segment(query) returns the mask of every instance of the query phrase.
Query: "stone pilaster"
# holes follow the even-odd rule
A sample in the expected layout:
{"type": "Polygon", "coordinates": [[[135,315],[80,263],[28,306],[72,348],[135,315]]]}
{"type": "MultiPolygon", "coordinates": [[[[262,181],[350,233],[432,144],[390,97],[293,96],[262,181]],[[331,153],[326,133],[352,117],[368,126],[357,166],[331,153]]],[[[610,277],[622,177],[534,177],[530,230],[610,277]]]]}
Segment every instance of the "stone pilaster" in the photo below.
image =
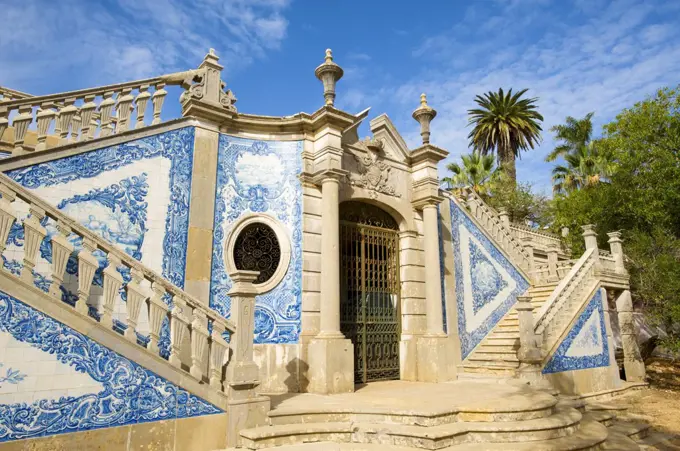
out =
{"type": "Polygon", "coordinates": [[[644,381],[646,374],[645,366],[641,356],[637,340],[637,333],[634,321],[632,298],[629,290],[624,290],[619,296],[616,303],[618,313],[619,325],[624,356],[624,368],[626,376],[626,380],[630,382],[639,381],[644,381]]]}
{"type": "Polygon", "coordinates": [[[185,290],[208,305],[211,273],[213,237],[214,211],[216,188],[216,178],[219,137],[218,127],[200,123],[195,129],[192,175],[191,194],[189,209],[189,225],[187,247],[187,258],[185,276],[185,290]]]}

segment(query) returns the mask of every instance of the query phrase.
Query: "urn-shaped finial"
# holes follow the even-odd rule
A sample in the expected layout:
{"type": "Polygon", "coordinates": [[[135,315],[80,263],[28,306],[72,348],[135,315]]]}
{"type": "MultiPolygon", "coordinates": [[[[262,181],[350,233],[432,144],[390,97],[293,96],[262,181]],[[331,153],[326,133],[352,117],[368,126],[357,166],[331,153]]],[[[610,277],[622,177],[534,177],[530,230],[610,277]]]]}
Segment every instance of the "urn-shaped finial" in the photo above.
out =
{"type": "Polygon", "coordinates": [[[333,106],[335,97],[335,89],[337,81],[341,79],[344,73],[343,69],[333,61],[332,50],[327,48],[325,56],[325,62],[316,68],[315,72],[315,76],[323,83],[325,104],[329,106],[333,106]]]}
{"type": "Polygon", "coordinates": [[[430,123],[437,113],[436,110],[429,106],[427,103],[426,93],[422,93],[420,97],[420,106],[413,112],[412,116],[420,125],[420,132],[423,144],[428,144],[430,141],[430,123]]]}

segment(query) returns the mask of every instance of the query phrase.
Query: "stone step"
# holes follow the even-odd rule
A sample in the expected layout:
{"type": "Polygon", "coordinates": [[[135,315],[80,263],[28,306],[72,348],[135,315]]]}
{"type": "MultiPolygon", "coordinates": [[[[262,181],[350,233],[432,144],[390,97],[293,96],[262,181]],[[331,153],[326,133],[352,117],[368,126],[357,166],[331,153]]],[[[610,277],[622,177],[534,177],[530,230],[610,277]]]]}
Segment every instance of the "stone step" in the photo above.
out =
{"type": "Polygon", "coordinates": [[[514,443],[467,443],[441,449],[440,451],[557,451],[598,450],[607,437],[608,433],[607,428],[599,423],[590,421],[582,423],[578,431],[570,435],[550,440],[542,440],[514,443]]]}
{"type": "Polygon", "coordinates": [[[516,349],[518,349],[520,345],[519,341],[519,337],[513,338],[495,337],[492,335],[488,335],[480,346],[486,345],[493,346],[511,346],[516,349]]]}
{"type": "Polygon", "coordinates": [[[516,354],[519,347],[519,343],[512,342],[512,344],[502,345],[498,345],[485,341],[474,351],[476,352],[487,353],[516,354]]]}
{"type": "Polygon", "coordinates": [[[242,446],[248,449],[262,449],[277,446],[316,442],[344,442],[395,445],[429,449],[439,449],[464,443],[501,441],[510,442],[518,442],[554,439],[570,435],[577,431],[582,415],[574,409],[566,408],[557,411],[549,417],[520,421],[490,422],[458,422],[429,427],[425,427],[399,424],[349,423],[294,424],[279,426],[265,426],[241,431],[242,446]]]}
{"type": "Polygon", "coordinates": [[[610,411],[591,411],[584,414],[584,418],[592,421],[596,421],[608,427],[614,424],[616,418],[616,414],[610,411]]]}
{"type": "Polygon", "coordinates": [[[474,353],[465,360],[471,362],[513,362],[511,363],[519,362],[516,351],[511,350],[510,352],[488,352],[478,349],[474,353]]]}
{"type": "Polygon", "coordinates": [[[494,332],[515,332],[519,333],[519,325],[517,324],[507,324],[503,322],[501,322],[494,328],[494,332]]]}
{"type": "Polygon", "coordinates": [[[519,331],[515,331],[504,329],[495,329],[486,337],[488,338],[511,339],[519,339],[519,331]]]}
{"type": "MultiPolygon", "coordinates": [[[[420,449],[418,448],[377,444],[350,443],[316,442],[314,443],[309,443],[279,446],[271,448],[274,451],[416,451],[420,449]]],[[[221,451],[244,451],[244,448],[229,448],[221,451]]]]}
{"type": "Polygon", "coordinates": [[[609,430],[619,433],[637,441],[646,438],[649,433],[650,425],[646,423],[634,422],[625,422],[617,420],[610,427],[609,425],[609,430]]]}
{"type": "Polygon", "coordinates": [[[626,436],[613,431],[609,428],[607,440],[601,445],[601,450],[622,451],[640,451],[640,447],[635,441],[630,438],[626,436]]]}
{"type": "Polygon", "coordinates": [[[510,377],[514,377],[516,374],[517,368],[514,368],[506,366],[485,366],[469,364],[464,364],[463,367],[465,373],[470,373],[499,376],[510,377]]]}

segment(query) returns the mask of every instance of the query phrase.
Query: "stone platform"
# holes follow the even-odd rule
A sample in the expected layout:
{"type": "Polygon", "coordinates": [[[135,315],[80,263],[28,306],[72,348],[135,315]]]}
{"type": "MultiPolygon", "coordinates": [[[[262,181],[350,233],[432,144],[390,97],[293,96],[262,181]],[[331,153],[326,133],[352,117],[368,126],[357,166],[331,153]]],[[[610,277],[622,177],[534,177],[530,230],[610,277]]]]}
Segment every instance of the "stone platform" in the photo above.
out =
{"type": "Polygon", "coordinates": [[[642,438],[646,430],[645,426],[616,421],[618,407],[599,404],[591,410],[584,401],[559,399],[551,392],[538,390],[519,383],[504,384],[474,381],[460,381],[438,384],[394,381],[369,384],[357,389],[356,393],[333,395],[295,394],[272,396],[272,409],[269,415],[270,425],[241,431],[241,449],[272,449],[280,451],[330,450],[403,451],[422,449],[465,450],[584,450],[597,449],[640,450],[635,440],[642,438]]]}

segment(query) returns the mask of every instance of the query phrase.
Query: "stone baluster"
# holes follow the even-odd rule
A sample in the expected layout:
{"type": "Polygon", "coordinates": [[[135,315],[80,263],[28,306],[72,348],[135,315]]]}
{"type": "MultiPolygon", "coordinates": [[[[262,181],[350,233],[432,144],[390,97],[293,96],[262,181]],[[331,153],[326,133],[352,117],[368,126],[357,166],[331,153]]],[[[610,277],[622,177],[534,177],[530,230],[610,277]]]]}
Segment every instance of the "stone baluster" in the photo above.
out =
{"type": "Polygon", "coordinates": [[[84,315],[88,315],[88,306],[87,302],[89,298],[91,288],[96,269],[98,268],[98,260],[93,254],[97,247],[94,241],[88,238],[83,238],[83,247],[78,253],[78,299],[76,303],[76,310],[84,315]]]}
{"type": "Polygon", "coordinates": [[[644,381],[646,374],[645,366],[641,356],[637,340],[637,333],[634,318],[634,313],[631,295],[629,290],[624,290],[616,301],[616,306],[618,313],[619,325],[624,356],[624,369],[626,377],[626,381],[631,382],[644,381]]]}
{"type": "Polygon", "coordinates": [[[170,326],[171,334],[171,346],[169,359],[169,363],[177,368],[181,368],[181,356],[182,344],[188,330],[189,320],[186,316],[188,309],[186,302],[179,296],[175,296],[173,299],[174,305],[171,311],[171,322],[170,326]]]}
{"type": "Polygon", "coordinates": [[[13,121],[14,133],[14,151],[29,150],[24,144],[24,140],[29,126],[33,120],[32,107],[29,105],[24,105],[19,107],[19,115],[16,116],[13,121]]]}
{"type": "Polygon", "coordinates": [[[510,218],[509,213],[506,208],[500,208],[499,213],[499,217],[502,224],[507,227],[510,227],[510,218]]]}
{"type": "Polygon", "coordinates": [[[546,250],[547,254],[548,262],[548,282],[555,282],[559,280],[557,269],[558,255],[558,247],[554,244],[550,244],[546,250]]]}
{"type": "Polygon", "coordinates": [[[80,135],[82,126],[82,117],[79,112],[73,116],[71,123],[71,129],[70,142],[75,143],[80,139],[80,135]]]}
{"type": "Polygon", "coordinates": [[[2,141],[2,138],[9,125],[9,121],[8,118],[9,112],[5,109],[0,109],[0,141],[2,141]]]}
{"type": "Polygon", "coordinates": [[[107,256],[108,264],[103,272],[103,292],[104,300],[102,308],[100,323],[108,328],[112,328],[113,324],[113,313],[116,299],[117,299],[122,285],[124,281],[122,276],[117,269],[122,265],[121,260],[115,255],[110,252],[107,256]]]}
{"type": "Polygon", "coordinates": [[[159,353],[159,348],[158,344],[163,321],[167,316],[169,308],[164,301],[166,290],[163,286],[156,282],[152,282],[151,286],[153,293],[148,302],[149,332],[149,341],[147,345],[147,349],[154,353],[159,353]]]}
{"type": "Polygon", "coordinates": [[[141,128],[145,126],[145,114],[149,99],[151,98],[151,94],[148,92],[149,86],[147,85],[142,85],[139,89],[139,93],[136,98],[135,103],[137,111],[137,115],[135,128],[137,129],[141,128]]]}
{"type": "Polygon", "coordinates": [[[37,134],[37,143],[35,149],[37,151],[45,150],[47,146],[47,135],[52,121],[55,117],[56,113],[54,110],[54,104],[47,102],[42,104],[36,115],[38,136],[37,134]]]}
{"type": "Polygon", "coordinates": [[[112,116],[111,115],[115,102],[113,99],[113,92],[110,91],[103,94],[103,99],[99,107],[101,117],[100,122],[101,124],[100,137],[104,137],[113,134],[112,116]]]}
{"type": "Polygon", "coordinates": [[[0,256],[3,254],[6,247],[9,234],[12,226],[17,219],[16,214],[12,205],[17,195],[10,188],[3,184],[0,184],[0,193],[2,197],[0,199],[0,256]]]}
{"type": "Polygon", "coordinates": [[[473,193],[471,192],[470,192],[467,197],[467,204],[472,216],[472,217],[477,218],[477,214],[478,206],[477,201],[473,193]]]}
{"type": "MultiPolygon", "coordinates": [[[[96,104],[94,103],[95,95],[88,95],[84,97],[84,103],[80,109],[80,114],[82,122],[82,127],[81,131],[80,140],[83,141],[87,139],[91,139],[95,131],[91,131],[93,115],[96,109],[96,104]]],[[[94,126],[96,131],[96,121],[94,126]]]]}
{"type": "Polygon", "coordinates": [[[73,118],[78,111],[78,108],[74,105],[76,100],[75,98],[69,98],[64,101],[65,106],[60,109],[58,122],[59,120],[60,139],[61,137],[60,143],[64,144],[67,142],[69,134],[69,130],[73,118]]]}
{"type": "Polygon", "coordinates": [[[41,222],[45,215],[45,211],[39,207],[31,204],[29,217],[23,221],[25,239],[24,242],[24,253],[23,266],[21,272],[21,278],[26,282],[32,285],[34,281],[33,270],[35,266],[40,244],[46,235],[46,231],[41,222]]]}
{"type": "Polygon", "coordinates": [[[101,116],[101,114],[97,112],[93,112],[91,117],[89,131],[88,129],[87,139],[92,139],[95,137],[97,129],[99,126],[99,120],[101,116]]]}
{"type": "Polygon", "coordinates": [[[167,92],[164,88],[166,84],[161,82],[156,85],[154,94],[152,96],[153,112],[153,116],[152,125],[155,125],[161,123],[161,116],[160,118],[162,108],[167,92]]]}
{"type": "Polygon", "coordinates": [[[54,133],[53,131],[54,136],[60,137],[61,133],[61,132],[60,109],[55,112],[55,122],[54,133]]]}
{"type": "Polygon", "coordinates": [[[124,334],[127,339],[133,343],[137,343],[137,336],[136,331],[141,307],[148,296],[147,295],[141,284],[144,277],[143,273],[137,268],[132,268],[131,273],[132,280],[126,285],[127,297],[126,307],[127,315],[126,321],[127,327],[124,334]]]}
{"type": "Polygon", "coordinates": [[[209,333],[207,327],[207,318],[205,314],[196,307],[193,312],[193,320],[191,324],[191,356],[192,364],[190,368],[190,374],[199,381],[203,379],[203,367],[205,360],[206,352],[208,348],[208,341],[209,333]]]}
{"type": "Polygon", "coordinates": [[[211,387],[218,390],[226,390],[226,387],[222,387],[222,371],[225,355],[229,345],[223,337],[225,330],[224,325],[217,321],[213,321],[211,336],[209,378],[211,387]]]}
{"type": "Polygon", "coordinates": [[[53,236],[51,240],[52,246],[52,283],[49,290],[50,294],[56,298],[61,299],[61,290],[60,288],[63,283],[66,270],[67,263],[74,250],[74,246],[70,242],[68,238],[72,231],[70,227],[61,221],[58,221],[56,226],[58,233],[53,236]]]}
{"type": "Polygon", "coordinates": [[[130,108],[134,100],[134,98],[131,93],[133,89],[129,88],[124,88],[121,93],[119,93],[117,100],[116,112],[118,120],[117,128],[115,133],[120,133],[129,130],[129,121],[131,112],[130,108]]]}
{"type": "Polygon", "coordinates": [[[522,237],[522,246],[527,254],[528,256],[528,270],[530,274],[531,274],[533,278],[537,278],[537,274],[534,274],[535,268],[534,253],[534,249],[533,240],[531,236],[527,235],[527,236],[522,237]]]}
{"type": "Polygon", "coordinates": [[[608,242],[610,246],[610,250],[613,257],[615,261],[615,270],[617,274],[621,274],[623,275],[627,274],[624,263],[624,255],[622,245],[621,232],[615,231],[617,232],[609,232],[608,234],[609,238],[608,242]]]}

